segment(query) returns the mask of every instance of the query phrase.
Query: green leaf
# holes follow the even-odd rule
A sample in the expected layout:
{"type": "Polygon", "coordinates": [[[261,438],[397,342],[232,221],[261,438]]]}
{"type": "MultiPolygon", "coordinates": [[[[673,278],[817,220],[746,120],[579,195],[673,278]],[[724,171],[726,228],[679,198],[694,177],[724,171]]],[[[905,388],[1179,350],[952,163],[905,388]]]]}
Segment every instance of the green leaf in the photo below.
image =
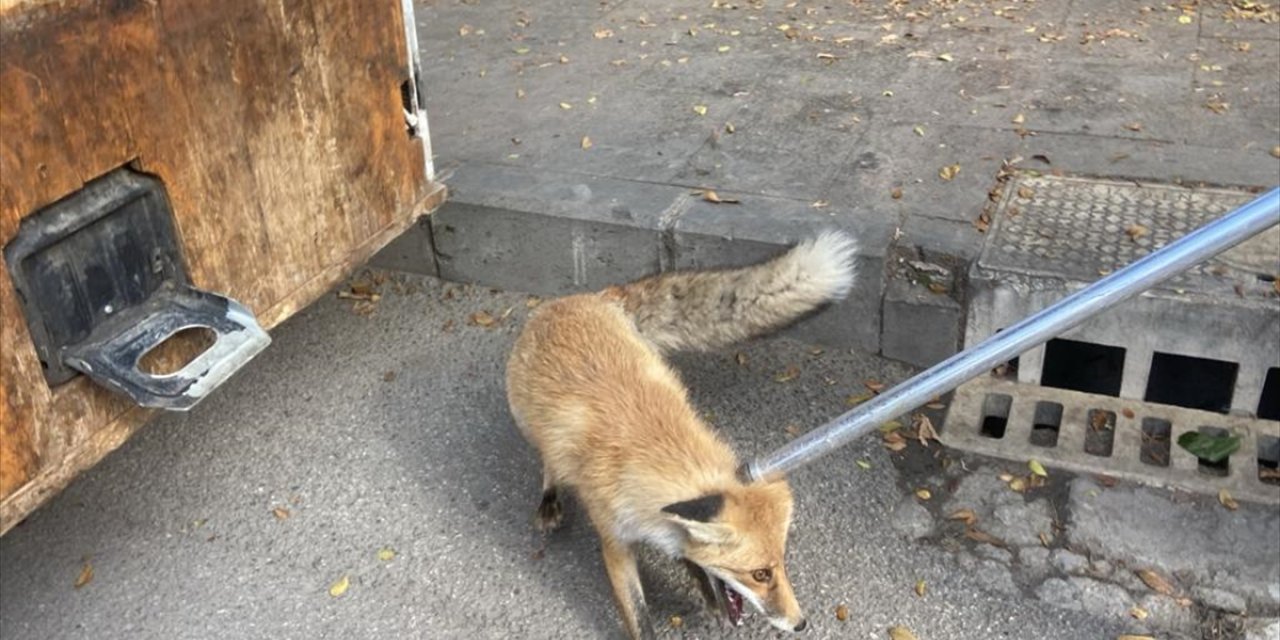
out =
{"type": "Polygon", "coordinates": [[[1242,439],[1238,436],[1214,436],[1198,432],[1189,432],[1181,435],[1177,441],[1179,446],[1200,458],[1212,463],[1216,463],[1226,458],[1239,449],[1242,439]]]}

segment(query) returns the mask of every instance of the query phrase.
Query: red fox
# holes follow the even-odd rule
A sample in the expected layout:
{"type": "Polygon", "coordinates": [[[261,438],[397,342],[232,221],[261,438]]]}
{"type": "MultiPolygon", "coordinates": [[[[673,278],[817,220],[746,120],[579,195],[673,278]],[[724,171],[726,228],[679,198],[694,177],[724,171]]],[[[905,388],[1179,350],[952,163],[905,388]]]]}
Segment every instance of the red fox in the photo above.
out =
{"type": "Polygon", "coordinates": [[[607,574],[625,630],[633,638],[653,638],[632,546],[647,543],[683,560],[712,609],[740,625],[746,602],[780,630],[801,632],[807,625],[784,566],[785,547],[792,514],[792,496],[784,477],[746,483],[738,475],[740,463],[730,446],[697,415],[683,385],[662,354],[679,349],[709,350],[777,329],[832,301],[846,297],[853,283],[855,243],[846,235],[827,231],[769,261],[738,269],[665,273],[597,293],[573,295],[547,303],[533,313],[516,342],[507,367],[507,397],[517,426],[540,454],[543,469],[542,496],[534,524],[545,533],[562,524],[561,490],[572,490],[600,537],[607,574]]]}

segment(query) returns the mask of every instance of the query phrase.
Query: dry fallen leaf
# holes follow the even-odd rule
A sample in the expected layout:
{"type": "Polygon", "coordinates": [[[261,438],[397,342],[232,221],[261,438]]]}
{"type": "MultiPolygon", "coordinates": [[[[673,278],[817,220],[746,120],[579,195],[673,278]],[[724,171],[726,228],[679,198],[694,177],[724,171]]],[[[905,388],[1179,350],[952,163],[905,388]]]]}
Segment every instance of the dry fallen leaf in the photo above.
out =
{"type": "Polygon", "coordinates": [[[1135,416],[1135,412],[1131,409],[1127,408],[1123,408],[1121,412],[1123,416],[1127,419],[1133,419],[1135,416]]]}
{"type": "Polygon", "coordinates": [[[1051,546],[1052,542],[1052,538],[1049,534],[1044,532],[1039,532],[1038,537],[1043,547],[1047,548],[1051,546]]]}
{"type": "Polygon", "coordinates": [[[904,438],[896,430],[885,433],[883,437],[885,447],[891,451],[895,452],[899,452],[906,448],[907,444],[904,438]]]}
{"type": "Polygon", "coordinates": [[[865,387],[874,393],[878,394],[885,388],[884,384],[876,380],[868,380],[863,383],[865,387]]]}
{"type": "Polygon", "coordinates": [[[1277,145],[1270,150],[1270,153],[1273,157],[1280,158],[1280,145],[1277,145]]]}
{"type": "Polygon", "coordinates": [[[856,465],[865,470],[868,470],[872,468],[872,465],[868,462],[864,460],[856,460],[856,465]]]}
{"type": "Polygon", "coordinates": [[[1230,107],[1230,103],[1224,101],[1219,97],[1216,96],[1211,98],[1205,103],[1205,107],[1217,114],[1221,114],[1227,112],[1230,107]]]}
{"type": "Polygon", "coordinates": [[[1024,186],[1019,186],[1016,192],[1018,197],[1025,200],[1029,200],[1033,198],[1035,194],[1034,190],[1028,187],[1024,186]]]}
{"type": "Polygon", "coordinates": [[[977,542],[1003,548],[1007,546],[1004,541],[979,529],[972,527],[968,527],[965,531],[965,536],[971,540],[977,542]]]}
{"type": "Polygon", "coordinates": [[[798,366],[794,365],[790,365],[785,369],[774,376],[775,382],[784,383],[794,380],[800,375],[800,370],[798,366]]]}
{"type": "Polygon", "coordinates": [[[797,437],[803,433],[803,431],[799,424],[792,423],[784,426],[784,431],[788,436],[793,437],[797,437]]]}
{"type": "Polygon", "coordinates": [[[525,304],[526,308],[533,308],[542,303],[542,299],[536,296],[529,296],[526,300],[525,304]]]}
{"type": "Polygon", "coordinates": [[[1025,491],[1027,487],[1027,484],[1025,479],[1021,477],[1015,477],[1008,483],[1009,489],[1020,494],[1025,491]]]}
{"type": "Polygon", "coordinates": [[[1035,476],[1047,477],[1047,472],[1043,465],[1037,460],[1033,459],[1028,462],[1028,466],[1035,476]]]}
{"type": "Polygon", "coordinates": [[[1136,132],[1139,132],[1143,130],[1143,123],[1139,122],[1132,122],[1124,125],[1126,129],[1136,132]]]}
{"type": "Polygon", "coordinates": [[[669,619],[669,625],[674,629],[678,629],[682,627],[684,623],[682,617],[678,615],[672,615],[669,619]]]}
{"type": "Polygon", "coordinates": [[[459,27],[458,32],[460,37],[465,37],[469,35],[473,32],[473,27],[466,24],[464,24],[459,27]]]}
{"type": "Polygon", "coordinates": [[[926,582],[923,580],[918,580],[915,584],[914,590],[918,597],[923,597],[926,595],[926,582]]]}
{"type": "Polygon", "coordinates": [[[973,510],[968,508],[963,508],[953,512],[947,516],[947,520],[956,520],[960,521],[967,526],[974,524],[977,520],[977,516],[973,510]]]}
{"type": "Polygon", "coordinates": [[[704,190],[702,193],[702,198],[704,201],[718,204],[739,204],[741,200],[719,196],[718,193],[713,190],[704,190]]]}
{"type": "Polygon", "coordinates": [[[1149,229],[1143,225],[1134,223],[1128,226],[1125,230],[1126,235],[1128,235],[1131,240],[1136,242],[1138,239],[1150,234],[1150,229],[1149,229]]]}
{"type": "Polygon", "coordinates": [[[604,28],[595,30],[593,34],[595,39],[602,39],[609,38],[614,36],[614,33],[611,29],[604,28]]]}
{"type": "Polygon", "coordinates": [[[470,315],[467,322],[475,326],[488,327],[495,325],[499,320],[496,318],[487,311],[481,310],[470,315]]]}
{"type": "Polygon", "coordinates": [[[916,497],[923,501],[927,501],[932,498],[932,494],[930,490],[926,488],[920,488],[915,491],[914,494],[916,497]]]}
{"type": "Polygon", "coordinates": [[[917,640],[917,637],[913,634],[911,630],[903,626],[893,626],[888,629],[888,633],[891,640],[917,640]]]}
{"type": "Polygon", "coordinates": [[[565,102],[561,102],[560,101],[559,106],[562,110],[571,110],[574,106],[570,103],[565,102]]]}
{"type": "Polygon", "coordinates": [[[93,565],[87,559],[83,565],[81,570],[73,584],[74,588],[79,589],[90,583],[94,577],[94,572],[93,565]]]}
{"type": "Polygon", "coordinates": [[[1136,574],[1144,584],[1153,590],[1164,595],[1172,596],[1176,591],[1171,583],[1159,573],[1150,569],[1136,570],[1136,574]]]}
{"type": "Polygon", "coordinates": [[[917,125],[913,127],[913,132],[917,135],[921,137],[925,136],[925,129],[922,125],[917,125]]]}
{"type": "Polygon", "coordinates": [[[1138,620],[1144,620],[1149,617],[1149,613],[1146,609],[1139,607],[1135,606],[1129,609],[1129,615],[1138,620]]]}
{"type": "Polygon", "coordinates": [[[583,136],[581,140],[580,147],[584,150],[590,149],[593,145],[592,140],[587,136],[583,136]]]}
{"type": "Polygon", "coordinates": [[[1022,113],[1018,113],[1012,118],[1011,122],[1014,124],[1020,124],[1018,125],[1024,124],[1026,120],[1026,116],[1022,113]]]}
{"type": "Polygon", "coordinates": [[[284,520],[289,518],[291,514],[287,508],[283,507],[276,507],[272,509],[272,513],[275,518],[279,520],[284,520]]]}
{"type": "Polygon", "coordinates": [[[846,397],[846,405],[851,406],[856,406],[863,403],[875,396],[871,393],[865,393],[861,394],[852,394],[846,397]]]}
{"type": "Polygon", "coordinates": [[[526,93],[523,89],[517,87],[516,94],[517,99],[522,99],[525,97],[526,93]]]}
{"type": "Polygon", "coordinates": [[[1235,511],[1239,508],[1239,504],[1231,495],[1227,489],[1223,488],[1218,492],[1218,500],[1225,508],[1231,511],[1235,511]]]}
{"type": "Polygon", "coordinates": [[[937,59],[946,62],[952,62],[954,59],[952,55],[948,53],[944,53],[937,56],[937,59]]]}
{"type": "Polygon", "coordinates": [[[961,169],[960,164],[951,164],[953,165],[948,165],[939,170],[939,177],[945,181],[951,181],[957,176],[961,169]]]}
{"type": "Polygon", "coordinates": [[[917,438],[922,446],[928,447],[928,440],[939,440],[938,435],[929,417],[922,414],[916,414],[915,419],[915,425],[917,432],[917,438]]]}
{"type": "Polygon", "coordinates": [[[378,560],[385,562],[390,561],[396,557],[396,552],[392,549],[388,547],[385,547],[378,550],[377,555],[378,560]]]}
{"type": "Polygon", "coordinates": [[[843,622],[847,620],[848,616],[848,609],[846,605],[842,603],[836,607],[835,612],[835,616],[837,620],[843,622]]]}
{"type": "Polygon", "coordinates": [[[700,116],[705,116],[708,110],[708,108],[704,105],[696,105],[691,109],[700,116]]]}
{"type": "Polygon", "coordinates": [[[350,581],[348,576],[344,574],[330,586],[328,592],[330,596],[336,598],[341,596],[346,593],[350,585],[350,581]]]}
{"type": "Polygon", "coordinates": [[[903,198],[903,191],[901,187],[894,187],[891,191],[891,198],[897,200],[903,198]]]}

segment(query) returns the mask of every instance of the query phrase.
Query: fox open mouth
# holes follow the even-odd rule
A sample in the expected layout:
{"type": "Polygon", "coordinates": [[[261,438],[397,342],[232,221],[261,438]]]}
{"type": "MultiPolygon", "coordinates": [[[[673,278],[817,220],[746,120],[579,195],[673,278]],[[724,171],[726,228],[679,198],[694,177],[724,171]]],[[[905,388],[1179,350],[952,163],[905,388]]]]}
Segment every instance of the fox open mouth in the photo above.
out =
{"type": "Polygon", "coordinates": [[[709,575],[716,596],[731,624],[736,626],[742,623],[744,608],[743,598],[734,588],[724,581],[709,575]]]}

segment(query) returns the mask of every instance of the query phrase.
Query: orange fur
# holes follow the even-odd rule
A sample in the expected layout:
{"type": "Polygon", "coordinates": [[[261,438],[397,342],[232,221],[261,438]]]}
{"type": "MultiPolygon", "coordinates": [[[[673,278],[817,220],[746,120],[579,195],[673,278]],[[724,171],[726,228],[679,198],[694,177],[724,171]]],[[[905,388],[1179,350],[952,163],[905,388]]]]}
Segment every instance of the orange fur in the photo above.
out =
{"type": "Polygon", "coordinates": [[[600,536],[607,573],[624,626],[632,638],[652,637],[632,545],[646,542],[685,560],[711,603],[733,619],[745,602],[766,615],[776,628],[801,631],[806,625],[783,563],[793,498],[784,478],[745,484],[738,477],[739,461],[730,447],[698,417],[678,376],[662,357],[665,350],[712,349],[778,328],[849,292],[852,283],[855,243],[841,233],[823,233],[772,260],[739,269],[664,274],[594,294],[573,295],[543,305],[533,313],[514,346],[507,368],[507,396],[516,424],[541,455],[544,495],[536,523],[544,531],[558,527],[562,516],[558,490],[572,489],[600,536]]]}

